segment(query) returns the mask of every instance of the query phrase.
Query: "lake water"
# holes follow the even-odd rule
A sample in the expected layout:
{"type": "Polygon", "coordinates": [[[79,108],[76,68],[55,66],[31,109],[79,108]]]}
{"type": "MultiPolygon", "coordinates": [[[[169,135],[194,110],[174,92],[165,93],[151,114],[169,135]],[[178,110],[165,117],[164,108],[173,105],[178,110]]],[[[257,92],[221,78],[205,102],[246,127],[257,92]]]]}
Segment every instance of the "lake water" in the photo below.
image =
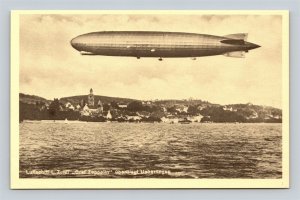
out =
{"type": "Polygon", "coordinates": [[[281,124],[202,124],[198,123],[186,124],[170,124],[158,123],[154,124],[140,123],[66,123],[42,122],[22,122],[20,126],[20,177],[25,178],[141,178],[281,178],[282,164],[282,135],[281,124]]]}

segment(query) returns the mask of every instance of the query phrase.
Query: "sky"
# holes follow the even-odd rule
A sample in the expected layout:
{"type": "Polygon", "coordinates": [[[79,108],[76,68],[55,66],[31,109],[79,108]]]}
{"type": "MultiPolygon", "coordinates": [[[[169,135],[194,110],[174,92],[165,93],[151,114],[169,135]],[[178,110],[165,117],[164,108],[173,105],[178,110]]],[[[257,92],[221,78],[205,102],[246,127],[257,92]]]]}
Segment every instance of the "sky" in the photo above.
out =
{"type": "Polygon", "coordinates": [[[195,99],[200,99],[220,104],[250,103],[281,108],[282,100],[282,21],[281,16],[271,15],[181,15],[156,14],[152,15],[145,14],[141,15],[135,14],[129,15],[125,14],[77,15],[56,15],[22,14],[20,18],[20,92],[27,94],[40,96],[49,99],[88,94],[91,87],[95,95],[132,98],[141,100],[168,99],[187,99],[191,97],[195,99]],[[70,40],[78,35],[97,31],[163,31],[186,32],[216,35],[224,35],[238,33],[248,33],[248,41],[260,45],[260,48],[249,51],[244,58],[234,58],[223,56],[198,57],[196,61],[189,58],[166,58],[161,62],[156,58],[144,58],[138,59],[131,57],[83,56],[70,46],[70,40]]]}

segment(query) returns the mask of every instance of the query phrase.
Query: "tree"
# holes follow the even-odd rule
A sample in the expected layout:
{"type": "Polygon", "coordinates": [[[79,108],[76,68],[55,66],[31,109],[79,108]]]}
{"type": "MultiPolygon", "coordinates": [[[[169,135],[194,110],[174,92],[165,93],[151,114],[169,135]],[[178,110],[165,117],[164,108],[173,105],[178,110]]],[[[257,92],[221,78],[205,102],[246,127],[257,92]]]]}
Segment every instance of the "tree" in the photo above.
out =
{"type": "Polygon", "coordinates": [[[110,103],[112,108],[117,109],[119,108],[118,104],[114,101],[110,103]]]}
{"type": "Polygon", "coordinates": [[[177,113],[178,112],[175,107],[176,106],[172,106],[172,107],[167,108],[167,111],[171,113],[177,113]]]}
{"type": "Polygon", "coordinates": [[[105,112],[109,110],[110,108],[110,106],[106,103],[104,103],[103,106],[103,111],[105,111],[105,112]]]}
{"type": "Polygon", "coordinates": [[[60,104],[58,99],[56,98],[54,98],[54,102],[53,100],[49,106],[49,111],[48,109],[49,113],[49,118],[52,119],[56,119],[57,116],[60,108],[60,104]]]}
{"type": "Polygon", "coordinates": [[[163,117],[164,117],[164,112],[160,111],[156,111],[154,112],[149,116],[155,118],[159,118],[159,119],[163,117]]]}
{"type": "Polygon", "coordinates": [[[128,110],[131,111],[135,112],[138,111],[142,111],[143,109],[143,107],[142,102],[138,101],[133,101],[129,103],[127,107],[128,110]]]}
{"type": "Polygon", "coordinates": [[[197,106],[189,106],[187,112],[194,115],[199,113],[198,108],[197,110],[197,106]]]}
{"type": "Polygon", "coordinates": [[[200,122],[210,122],[211,121],[210,117],[206,116],[204,116],[201,120],[200,122]]]}

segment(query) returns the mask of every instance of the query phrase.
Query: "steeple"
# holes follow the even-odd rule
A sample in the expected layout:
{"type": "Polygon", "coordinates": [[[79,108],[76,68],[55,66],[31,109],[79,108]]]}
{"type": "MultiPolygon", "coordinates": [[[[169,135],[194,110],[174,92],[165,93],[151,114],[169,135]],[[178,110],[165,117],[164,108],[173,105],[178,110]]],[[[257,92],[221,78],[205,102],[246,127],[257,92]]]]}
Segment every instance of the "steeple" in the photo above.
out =
{"type": "Polygon", "coordinates": [[[91,87],[90,92],[90,94],[88,96],[88,106],[90,107],[94,107],[95,103],[94,105],[94,97],[93,90],[91,87]]]}

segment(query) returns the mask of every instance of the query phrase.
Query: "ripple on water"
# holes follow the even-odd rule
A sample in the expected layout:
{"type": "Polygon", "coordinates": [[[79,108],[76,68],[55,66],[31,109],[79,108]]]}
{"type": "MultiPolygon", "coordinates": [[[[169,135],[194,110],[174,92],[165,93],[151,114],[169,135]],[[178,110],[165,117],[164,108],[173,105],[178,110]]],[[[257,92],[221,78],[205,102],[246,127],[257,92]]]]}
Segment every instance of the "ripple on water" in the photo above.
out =
{"type": "Polygon", "coordinates": [[[125,123],[74,123],[70,124],[58,123],[24,123],[20,124],[20,177],[29,177],[60,178],[64,177],[119,178],[129,177],[134,178],[144,177],[157,178],[259,178],[281,178],[281,124],[171,124],[162,123],[154,124],[141,123],[137,124],[125,123]],[[39,175],[26,174],[25,170],[112,170],[110,174],[97,174],[39,175]],[[113,174],[114,170],[169,170],[169,174],[127,175],[113,174]]]}

